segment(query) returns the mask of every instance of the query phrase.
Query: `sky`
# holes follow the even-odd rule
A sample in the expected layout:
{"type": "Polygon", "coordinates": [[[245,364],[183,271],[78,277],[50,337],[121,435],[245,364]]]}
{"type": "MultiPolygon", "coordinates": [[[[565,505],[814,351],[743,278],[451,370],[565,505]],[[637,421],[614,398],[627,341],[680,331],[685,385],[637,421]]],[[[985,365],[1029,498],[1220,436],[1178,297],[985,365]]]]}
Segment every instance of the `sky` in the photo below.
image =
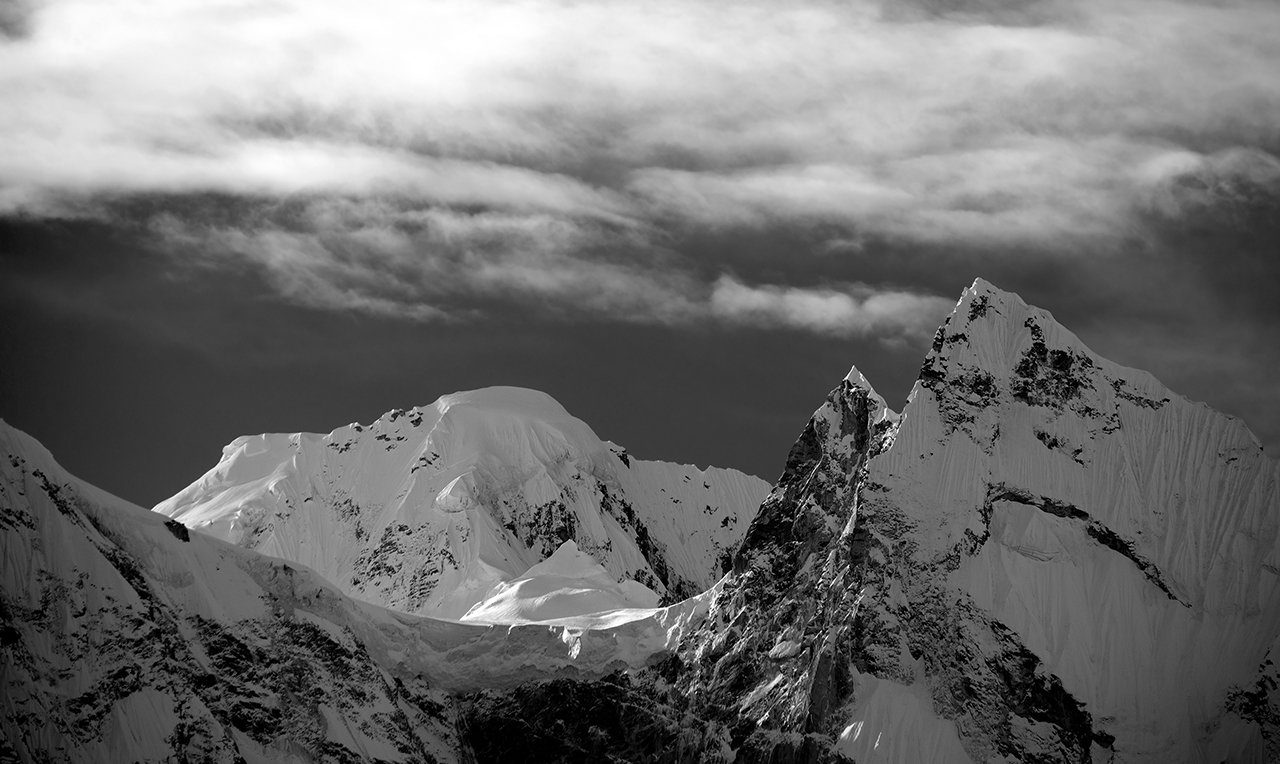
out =
{"type": "Polygon", "coordinates": [[[223,444],[243,433],[328,430],[460,390],[505,383],[537,388],[638,457],[734,467],[774,480],[809,415],[854,364],[900,410],[935,328],[978,275],[1050,311],[1103,357],[1150,371],[1173,389],[1244,420],[1270,452],[1280,446],[1280,5],[1270,0],[1038,0],[546,1],[14,0],[0,7],[0,418],[38,437],[72,473],[145,506],[170,496],[215,464],[223,444]]]}

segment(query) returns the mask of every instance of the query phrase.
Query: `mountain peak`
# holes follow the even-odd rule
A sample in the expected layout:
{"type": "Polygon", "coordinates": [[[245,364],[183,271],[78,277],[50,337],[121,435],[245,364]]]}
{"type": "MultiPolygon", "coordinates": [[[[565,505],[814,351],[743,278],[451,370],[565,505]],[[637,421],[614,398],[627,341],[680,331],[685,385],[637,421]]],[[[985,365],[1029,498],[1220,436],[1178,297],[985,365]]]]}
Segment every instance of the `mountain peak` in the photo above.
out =
{"type": "Polygon", "coordinates": [[[878,393],[867,379],[859,370],[855,364],[843,380],[854,390],[863,391],[867,400],[872,404],[873,408],[870,421],[873,425],[885,420],[896,421],[897,415],[893,410],[889,408],[884,398],[878,393]]]}
{"type": "MultiPolygon", "coordinates": [[[[1172,393],[1150,375],[1098,357],[1048,313],[978,278],[963,294],[937,335],[907,404],[895,423],[876,422],[866,379],[854,368],[818,409],[793,446],[784,475],[754,521],[726,588],[731,607],[719,620],[751,636],[751,646],[721,657],[697,691],[733,697],[745,718],[766,718],[786,732],[829,734],[847,758],[902,763],[920,761],[1191,761],[1187,751],[1204,751],[1203,760],[1274,760],[1275,702],[1268,652],[1280,644],[1280,587],[1273,585],[1280,556],[1280,473],[1238,421],[1172,393]]],[[[726,637],[705,628],[707,654],[726,637]]]]}
{"type": "Polygon", "coordinates": [[[567,417],[572,416],[557,400],[547,393],[527,388],[511,386],[492,386],[469,391],[463,391],[441,396],[432,406],[443,413],[453,408],[462,407],[526,414],[535,414],[550,418],[567,417]]]}
{"type": "Polygon", "coordinates": [[[157,506],[156,510],[194,529],[255,550],[313,567],[349,595],[396,609],[451,618],[461,616],[499,582],[512,580],[560,548],[592,557],[616,580],[633,579],[670,598],[689,596],[709,587],[722,574],[723,560],[737,545],[768,487],[763,481],[731,470],[706,469],[633,459],[605,442],[546,393],[518,387],[492,387],[440,396],[432,405],[388,412],[369,426],[351,425],[326,434],[258,435],[238,439],[225,449],[220,463],[185,490],[157,506]]]}
{"type": "Polygon", "coordinates": [[[855,387],[863,389],[874,394],[874,389],[868,380],[854,364],[844,379],[849,382],[855,387]]]}
{"type": "Polygon", "coordinates": [[[1160,400],[1171,394],[1148,373],[1117,365],[1091,352],[1076,335],[1056,321],[1050,312],[1027,304],[1019,295],[999,289],[983,279],[977,279],[962,294],[955,308],[938,330],[921,371],[918,385],[939,392],[944,382],[970,404],[990,404],[999,390],[1011,390],[1015,399],[1033,405],[1074,408],[1079,413],[1103,411],[1110,406],[1110,400],[1093,400],[1090,391],[1101,393],[1106,386],[1132,388],[1133,395],[1160,400]]]}

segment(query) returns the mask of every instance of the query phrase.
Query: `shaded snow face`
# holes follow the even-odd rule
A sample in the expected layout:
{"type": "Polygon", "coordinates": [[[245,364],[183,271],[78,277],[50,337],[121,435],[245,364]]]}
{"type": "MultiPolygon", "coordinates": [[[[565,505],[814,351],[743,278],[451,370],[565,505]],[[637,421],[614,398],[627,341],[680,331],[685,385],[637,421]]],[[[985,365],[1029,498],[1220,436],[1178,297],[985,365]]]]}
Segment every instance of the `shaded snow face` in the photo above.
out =
{"type": "Polygon", "coordinates": [[[1280,753],[1272,689],[1259,674],[1280,631],[1279,549],[1280,472],[1242,423],[1172,393],[1147,374],[1099,359],[1048,314],[979,280],[965,294],[937,336],[901,417],[880,414],[882,402],[860,374],[852,373],[818,410],[792,451],[786,471],[749,530],[726,590],[727,610],[694,640],[706,661],[683,678],[687,692],[713,697],[779,734],[809,734],[862,761],[1135,761],[1264,760],[1280,753]]]}
{"type": "Polygon", "coordinates": [[[489,388],[442,397],[429,407],[391,412],[369,426],[351,425],[327,434],[264,435],[240,438],[227,447],[219,464],[199,481],[155,508],[192,528],[258,551],[311,566],[353,596],[402,611],[459,618],[497,587],[517,577],[569,540],[604,567],[613,580],[632,580],[672,602],[708,589],[720,576],[768,488],[764,482],[738,472],[635,460],[619,447],[603,441],[546,394],[518,388],[489,388]]]}

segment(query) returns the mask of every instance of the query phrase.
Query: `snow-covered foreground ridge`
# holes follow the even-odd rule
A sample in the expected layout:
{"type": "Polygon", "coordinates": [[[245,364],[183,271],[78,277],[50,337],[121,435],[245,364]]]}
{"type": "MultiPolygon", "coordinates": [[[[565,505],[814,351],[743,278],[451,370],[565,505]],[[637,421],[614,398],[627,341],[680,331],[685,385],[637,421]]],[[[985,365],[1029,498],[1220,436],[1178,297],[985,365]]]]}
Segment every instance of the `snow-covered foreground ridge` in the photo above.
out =
{"type": "MultiPolygon", "coordinates": [[[[435,762],[471,761],[459,699],[482,689],[499,690],[534,681],[597,678],[612,671],[641,669],[675,648],[683,634],[704,618],[719,588],[671,607],[629,613],[627,617],[581,622],[592,629],[540,625],[501,627],[444,621],[401,613],[349,598],[312,571],[199,533],[81,482],[63,471],[39,443],[0,421],[0,762],[250,762],[376,761],[435,762]]],[[[574,576],[583,569],[562,557],[557,572],[574,576]]]]}
{"type": "Polygon", "coordinates": [[[615,580],[637,582],[673,602],[704,591],[719,579],[769,487],[763,480],[735,471],[639,460],[603,440],[546,394],[521,388],[496,387],[444,396],[430,406],[390,412],[368,426],[352,424],[327,434],[267,434],[239,438],[225,448],[220,462],[198,481],[154,509],[190,527],[248,548],[308,565],[352,597],[403,611],[449,618],[460,618],[498,587],[523,574],[568,540],[602,565],[615,580]]]}

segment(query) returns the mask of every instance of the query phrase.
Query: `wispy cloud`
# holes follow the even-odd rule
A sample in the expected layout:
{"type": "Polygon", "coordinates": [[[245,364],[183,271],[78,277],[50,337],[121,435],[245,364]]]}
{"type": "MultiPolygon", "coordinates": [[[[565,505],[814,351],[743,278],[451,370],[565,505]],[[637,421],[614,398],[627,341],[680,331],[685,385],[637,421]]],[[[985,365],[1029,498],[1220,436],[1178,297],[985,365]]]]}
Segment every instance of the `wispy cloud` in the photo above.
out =
{"type": "Polygon", "coordinates": [[[1047,0],[1017,4],[946,0],[778,3],[677,1],[364,2],[200,0],[44,0],[0,17],[0,214],[64,215],[96,200],[210,192],[263,200],[305,199],[305,225],[284,224],[269,214],[213,225],[172,212],[153,227],[186,252],[205,249],[256,262],[283,296],[306,304],[425,318],[466,313],[465,300],[485,296],[640,321],[733,320],[807,327],[816,331],[901,332],[937,307],[927,299],[849,287],[803,290],[785,283],[748,286],[667,247],[681,231],[828,225],[848,239],[870,236],[906,243],[998,244],[1067,251],[1141,236],[1152,215],[1203,214],[1261,194],[1276,198],[1280,115],[1280,6],[1263,0],[1047,0]]]}
{"type": "Polygon", "coordinates": [[[888,338],[907,336],[929,336],[954,304],[951,300],[899,291],[877,290],[862,284],[807,289],[770,286],[751,287],[723,275],[716,283],[709,305],[712,314],[724,320],[752,324],[795,327],[839,336],[876,335],[888,338]]]}
{"type": "Polygon", "coordinates": [[[257,267],[281,295],[296,304],[421,320],[454,320],[471,316],[493,301],[523,304],[572,316],[603,316],[630,322],[676,325],[698,322],[802,330],[838,336],[874,336],[889,341],[929,335],[952,305],[950,300],[903,291],[878,289],[862,284],[840,284],[809,288],[748,285],[724,274],[708,285],[679,261],[652,251],[647,243],[638,241],[634,252],[595,253],[591,245],[602,240],[618,246],[625,239],[591,224],[569,223],[554,217],[491,213],[467,214],[434,209],[407,210],[384,204],[329,202],[320,202],[291,217],[292,228],[264,227],[251,231],[217,225],[193,225],[171,215],[156,216],[150,226],[166,248],[207,263],[234,261],[257,267]]]}

